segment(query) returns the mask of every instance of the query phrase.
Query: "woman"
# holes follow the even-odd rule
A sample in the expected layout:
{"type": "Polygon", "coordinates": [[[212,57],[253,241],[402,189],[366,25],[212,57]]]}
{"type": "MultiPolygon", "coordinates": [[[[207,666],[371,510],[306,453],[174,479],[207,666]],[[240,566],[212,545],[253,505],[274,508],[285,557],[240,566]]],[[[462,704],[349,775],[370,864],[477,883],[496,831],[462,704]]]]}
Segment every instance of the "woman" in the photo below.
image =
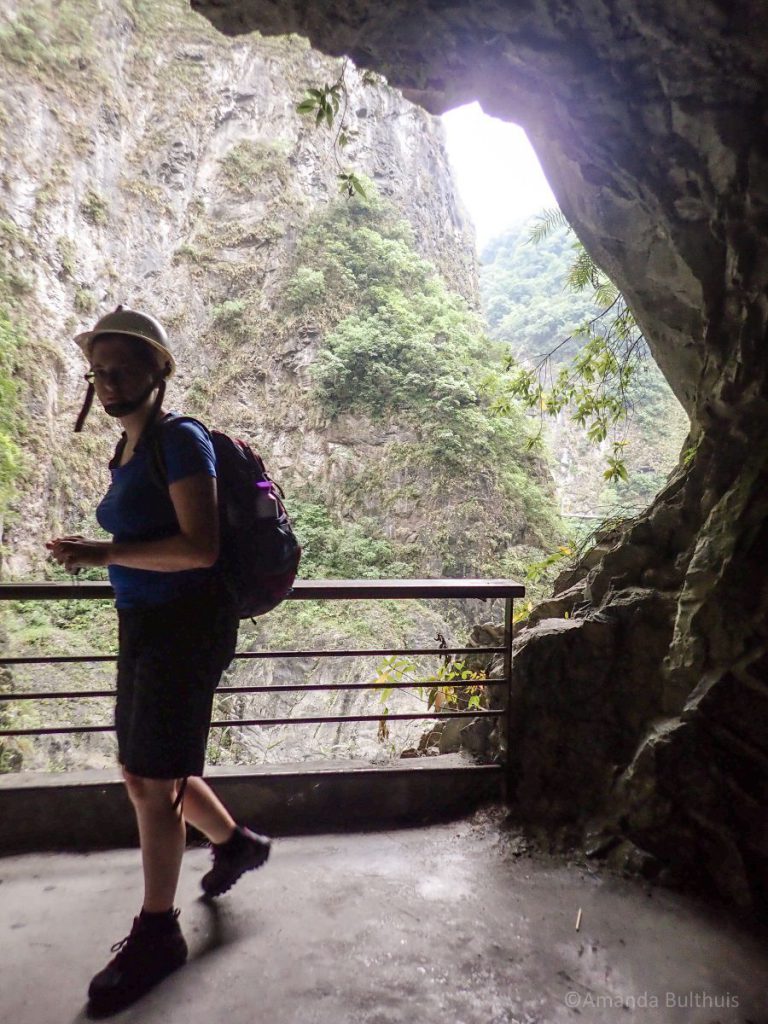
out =
{"type": "Polygon", "coordinates": [[[90,362],[87,395],[75,429],[80,431],[95,393],[107,414],[120,420],[124,432],[110,465],[112,484],[96,510],[99,523],[114,539],[110,541],[89,540],[80,536],[56,538],[46,544],[54,559],[72,571],[87,566],[107,566],[116,598],[119,638],[115,717],[119,762],[138,823],[145,885],[143,905],[129,935],[112,949],[120,952],[90,983],[91,1009],[108,1013],[130,1003],[186,960],[187,951],[174,902],[186,836],[185,819],[206,835],[212,844],[214,864],[201,883],[207,896],[221,895],[247,870],[260,866],[269,856],[270,840],[238,825],[202,778],[214,691],[235,650],[239,617],[218,564],[218,523],[215,456],[209,435],[195,423],[174,420],[162,407],[166,381],[176,369],[164,329],[152,316],[119,306],[76,340],[90,362]],[[159,436],[166,467],[167,486],[152,471],[151,436],[159,436]]]}

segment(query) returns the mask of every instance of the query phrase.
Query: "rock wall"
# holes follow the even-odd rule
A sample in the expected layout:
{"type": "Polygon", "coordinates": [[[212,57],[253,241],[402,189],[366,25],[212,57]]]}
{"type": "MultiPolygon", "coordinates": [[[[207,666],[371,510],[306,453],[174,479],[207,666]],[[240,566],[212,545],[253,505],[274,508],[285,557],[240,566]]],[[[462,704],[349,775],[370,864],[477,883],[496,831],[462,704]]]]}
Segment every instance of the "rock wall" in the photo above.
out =
{"type": "Polygon", "coordinates": [[[526,755],[515,765],[521,813],[553,823],[594,818],[742,906],[765,904],[768,872],[768,678],[768,573],[764,556],[768,486],[768,360],[765,342],[768,329],[768,9],[755,1],[734,9],[710,1],[702,4],[591,0],[569,6],[545,0],[513,5],[487,0],[470,5],[373,1],[356,4],[238,0],[193,0],[193,6],[224,31],[300,32],[326,53],[349,53],[360,66],[373,68],[434,112],[477,98],[488,113],[522,123],[534,144],[559,203],[587,248],[627,296],[656,359],[693,422],[689,449],[676,475],[646,514],[600,546],[547,611],[557,618],[532,625],[517,639],[517,724],[526,755]]]}
{"type": "MultiPolygon", "coordinates": [[[[0,316],[7,307],[25,339],[18,369],[24,470],[5,521],[0,517],[0,568],[5,579],[39,580],[49,571],[43,542],[53,534],[94,532],[93,508],[105,489],[117,425],[94,408],[81,435],[71,433],[84,393],[84,363],[72,336],[119,302],[151,310],[167,325],[179,368],[165,402],[251,440],[291,499],[302,493],[334,513],[333,525],[350,547],[401,542],[423,559],[414,575],[444,575],[445,558],[481,556],[466,541],[465,514],[495,524],[486,532],[489,546],[515,531],[525,543],[526,522],[512,522],[505,496],[490,486],[469,510],[464,493],[435,486],[425,465],[393,469],[389,453],[415,436],[413,426],[393,419],[381,425],[358,412],[333,417],[310,398],[310,370],[329,324],[318,317],[282,316],[295,253],[315,214],[328,210],[339,196],[331,134],[295,112],[306,88],[336,80],[343,62],[313,52],[304,39],[225,38],[179,0],[11,0],[0,12],[0,316]]],[[[369,84],[350,66],[348,127],[358,131],[345,157],[409,221],[418,255],[431,261],[445,281],[474,307],[478,292],[472,229],[455,194],[440,123],[379,80],[369,84]]],[[[462,609],[364,604],[307,608],[290,601],[256,628],[243,623],[240,649],[432,645],[438,632],[458,641],[468,625],[462,609]]],[[[381,738],[375,723],[229,731],[214,759],[227,763],[355,754],[390,756],[417,741],[419,722],[392,723],[381,738]]],[[[3,607],[0,645],[16,654],[113,653],[114,615],[101,603],[84,610],[58,604],[22,615],[3,607]]],[[[17,742],[9,761],[0,747],[0,770],[97,767],[114,761],[108,739],[100,735],[17,742]]],[[[374,679],[378,668],[369,658],[305,663],[238,662],[231,675],[237,684],[374,679]]],[[[223,697],[219,717],[330,713],[325,692],[223,697]]],[[[111,680],[66,666],[44,672],[20,666],[0,679],[3,690],[108,689],[111,680]]],[[[95,699],[44,712],[30,702],[14,705],[14,726],[109,724],[109,703],[95,699]]],[[[378,692],[341,691],[341,713],[381,708],[378,692]]],[[[391,710],[425,710],[426,697],[415,697],[391,710]]]]}
{"type": "MultiPolygon", "coordinates": [[[[256,437],[278,480],[335,487],[356,455],[365,463],[388,439],[359,416],[334,425],[307,414],[308,369],[322,341],[323,325],[305,324],[291,331],[272,313],[290,275],[292,254],[313,212],[339,195],[332,137],[294,110],[308,86],[336,80],[342,64],[312,51],[304,40],[226,39],[178,0],[136,6],[119,1],[59,6],[39,1],[4,5],[0,38],[0,214],[3,254],[25,279],[15,298],[19,321],[27,323],[35,357],[22,360],[23,402],[29,419],[24,479],[2,536],[5,570],[16,578],[36,576],[46,555],[41,542],[53,532],[93,529],[91,513],[106,478],[93,472],[94,458],[104,465],[114,442],[114,427],[94,412],[74,445],[71,431],[84,391],[82,358],[71,338],[119,302],[151,310],[167,324],[180,368],[168,401],[208,412],[201,378],[222,376],[215,411],[221,429],[240,429],[256,437]],[[245,359],[232,324],[214,321],[227,301],[242,302],[262,344],[245,359]]],[[[478,305],[473,231],[455,194],[440,123],[381,82],[370,85],[350,66],[348,127],[358,132],[344,158],[372,180],[381,196],[391,199],[413,227],[416,248],[471,305],[478,305]]]]}

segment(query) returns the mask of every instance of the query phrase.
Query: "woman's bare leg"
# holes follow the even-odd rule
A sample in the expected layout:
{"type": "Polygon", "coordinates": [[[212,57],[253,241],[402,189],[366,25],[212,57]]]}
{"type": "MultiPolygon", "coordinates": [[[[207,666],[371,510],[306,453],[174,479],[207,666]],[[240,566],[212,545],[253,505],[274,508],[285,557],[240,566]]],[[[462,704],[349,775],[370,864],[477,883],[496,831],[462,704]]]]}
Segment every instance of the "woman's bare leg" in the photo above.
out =
{"type": "Polygon", "coordinates": [[[227,844],[223,849],[214,851],[214,865],[201,879],[201,888],[208,898],[224,894],[245,872],[261,866],[269,857],[271,842],[269,837],[257,834],[246,828],[238,828],[233,818],[202,777],[188,777],[184,797],[183,812],[186,819],[205,834],[215,844],[227,844]]]}
{"type": "Polygon", "coordinates": [[[140,838],[145,889],[143,909],[149,912],[163,912],[173,907],[186,839],[186,831],[183,819],[173,807],[177,780],[151,779],[133,775],[123,770],[126,787],[136,813],[140,838]]]}
{"type": "Polygon", "coordinates": [[[182,805],[184,818],[207,837],[213,843],[223,843],[230,838],[236,824],[229,812],[205,781],[199,776],[188,777],[182,805]]]}

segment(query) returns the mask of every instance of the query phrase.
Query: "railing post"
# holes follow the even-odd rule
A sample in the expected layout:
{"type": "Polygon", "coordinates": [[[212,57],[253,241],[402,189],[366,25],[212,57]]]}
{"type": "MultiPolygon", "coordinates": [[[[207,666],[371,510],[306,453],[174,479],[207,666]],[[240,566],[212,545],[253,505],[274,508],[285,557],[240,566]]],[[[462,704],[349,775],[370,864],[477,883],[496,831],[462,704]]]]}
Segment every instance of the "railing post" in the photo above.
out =
{"type": "Polygon", "coordinates": [[[502,792],[504,804],[509,804],[511,793],[511,781],[510,777],[511,767],[512,704],[512,653],[513,631],[513,597],[505,597],[504,632],[504,654],[503,673],[507,683],[506,745],[506,760],[505,758],[502,792]]]}

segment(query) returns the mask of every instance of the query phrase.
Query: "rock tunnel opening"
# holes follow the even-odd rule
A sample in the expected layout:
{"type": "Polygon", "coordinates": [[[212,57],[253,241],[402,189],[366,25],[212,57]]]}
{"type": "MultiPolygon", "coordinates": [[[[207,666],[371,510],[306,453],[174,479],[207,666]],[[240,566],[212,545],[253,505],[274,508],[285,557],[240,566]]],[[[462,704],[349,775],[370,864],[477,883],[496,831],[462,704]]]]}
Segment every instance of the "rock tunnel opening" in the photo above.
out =
{"type": "Polygon", "coordinates": [[[591,258],[563,216],[523,127],[485,114],[477,102],[447,111],[439,119],[446,133],[446,146],[458,192],[475,228],[481,310],[489,337],[505,346],[501,362],[512,360],[510,373],[524,372],[524,378],[503,376],[504,386],[526,408],[534,435],[546,439],[557,504],[563,523],[563,535],[555,551],[563,559],[539,570],[535,565],[527,574],[530,600],[548,596],[554,574],[592,545],[592,538],[611,523],[637,515],[649,506],[677,464],[691,424],[659,369],[624,297],[591,258]]]}
{"type": "MultiPolygon", "coordinates": [[[[714,3],[704,7],[619,0],[609,18],[598,0],[566,6],[551,0],[519,7],[489,1],[465,5],[406,2],[345,4],[195,0],[194,8],[229,35],[258,29],[270,37],[297,32],[326,54],[349,54],[358,66],[376,70],[434,114],[476,98],[489,113],[525,125],[570,223],[631,302],[664,374],[692,420],[689,453],[648,510],[600,543],[535,614],[516,642],[516,808],[521,820],[627,842],[742,907],[765,905],[768,870],[768,739],[768,577],[764,561],[768,516],[768,384],[765,340],[768,322],[768,131],[765,120],[768,53],[768,10],[754,1],[735,14],[714,3]]],[[[182,141],[166,162],[151,169],[172,187],[182,181],[190,155],[182,141]]],[[[49,267],[52,290],[74,281],[72,251],[60,243],[49,267]]],[[[107,216],[103,199],[83,181],[81,215],[97,233],[107,216]]],[[[35,190],[21,174],[7,189],[20,215],[33,222],[35,190]]],[[[57,129],[56,112],[36,110],[28,123],[40,150],[57,129]]],[[[105,103],[94,115],[104,135],[120,136],[121,106],[105,103]]],[[[157,224],[151,223],[142,271],[149,281],[159,273],[157,224]]],[[[53,360],[51,378],[35,381],[36,410],[42,414],[62,366],[53,360]]],[[[44,39],[31,31],[25,37],[31,64],[42,74],[44,39]]],[[[179,58],[187,87],[199,62],[199,49],[191,44],[179,58]]],[[[86,77],[90,58],[55,64],[55,73],[86,77]]],[[[24,240],[6,233],[2,240],[19,264],[25,259],[24,240]]],[[[62,185],[62,166],[46,166],[45,188],[52,193],[62,185]]],[[[66,219],[35,225],[65,239],[66,219]]],[[[76,300],[83,313],[95,299],[88,288],[77,287],[76,300]]],[[[149,180],[131,182],[151,202],[160,201],[149,180]]],[[[9,280],[20,291],[31,286],[16,266],[9,280]]],[[[107,175],[113,170],[104,149],[94,156],[107,175]]],[[[278,175],[273,152],[257,153],[278,175]]],[[[81,134],[75,143],[88,153],[89,137],[81,134]]]]}
{"type": "Polygon", "coordinates": [[[434,114],[475,99],[490,113],[525,125],[561,206],[589,250],[627,296],[667,379],[692,420],[690,451],[649,509],[604,543],[566,580],[516,640],[517,806],[521,819],[577,828],[597,828],[627,840],[742,907],[764,906],[768,895],[768,737],[768,581],[764,557],[768,511],[768,387],[766,382],[768,135],[765,119],[768,10],[754,2],[739,16],[715,4],[700,8],[623,0],[609,16],[596,0],[516,6],[482,2],[466,7],[426,3],[270,3],[194,0],[192,6],[223,32],[300,33],[322,52],[350,55],[360,67],[371,68],[434,114]]]}

